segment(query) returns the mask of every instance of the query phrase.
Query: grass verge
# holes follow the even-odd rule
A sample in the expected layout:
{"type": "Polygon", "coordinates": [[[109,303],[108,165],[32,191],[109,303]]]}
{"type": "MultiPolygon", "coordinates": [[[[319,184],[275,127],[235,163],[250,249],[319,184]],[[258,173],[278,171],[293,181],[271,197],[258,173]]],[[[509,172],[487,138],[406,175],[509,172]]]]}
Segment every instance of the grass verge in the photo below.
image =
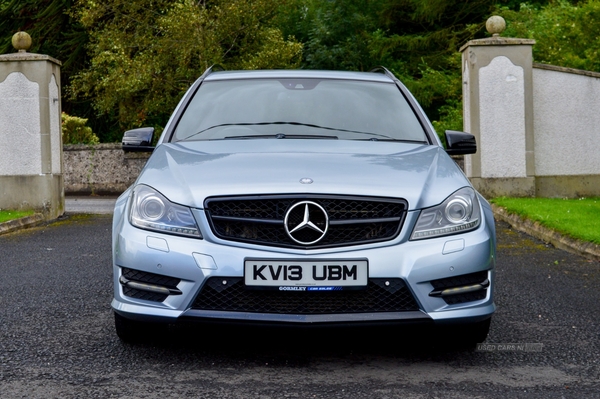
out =
{"type": "Polygon", "coordinates": [[[509,212],[537,222],[546,227],[575,239],[600,244],[600,197],[573,199],[547,198],[517,198],[499,197],[491,200],[490,202],[504,208],[509,212]]]}
{"type": "Polygon", "coordinates": [[[20,211],[4,210],[0,210],[0,223],[21,218],[24,217],[33,215],[36,212],[32,211],[20,211]]]}

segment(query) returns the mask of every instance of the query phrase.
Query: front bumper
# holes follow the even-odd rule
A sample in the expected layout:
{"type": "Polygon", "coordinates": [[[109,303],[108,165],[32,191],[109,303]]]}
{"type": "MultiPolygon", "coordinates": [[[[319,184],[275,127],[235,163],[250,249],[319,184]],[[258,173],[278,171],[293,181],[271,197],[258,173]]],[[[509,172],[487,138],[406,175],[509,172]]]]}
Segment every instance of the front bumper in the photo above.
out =
{"type": "MultiPolygon", "coordinates": [[[[483,218],[480,229],[459,235],[409,242],[410,232],[418,214],[409,212],[401,234],[392,241],[376,244],[314,250],[300,250],[252,245],[221,240],[213,236],[201,210],[194,213],[205,239],[194,239],[141,230],[130,225],[123,215],[127,214],[125,198],[121,210],[116,210],[113,232],[114,311],[125,317],[137,320],[174,322],[183,319],[294,324],[337,324],[431,322],[438,324],[477,322],[489,318],[496,309],[493,301],[495,252],[495,234],[488,218],[483,218]],[[311,314],[203,309],[194,306],[197,296],[210,277],[227,279],[243,277],[244,259],[302,259],[321,260],[368,259],[369,279],[402,279],[416,303],[416,308],[399,311],[370,311],[354,313],[311,314]],[[174,279],[176,291],[165,295],[164,300],[138,298],[124,294],[128,279],[123,278],[124,268],[174,279]],[[487,282],[476,299],[453,303],[438,295],[431,295],[437,290],[431,282],[476,274],[486,273],[487,282]]],[[[466,283],[461,287],[450,288],[465,288],[474,284],[466,283]]],[[[166,283],[159,283],[157,287],[164,287],[166,283]]]]}

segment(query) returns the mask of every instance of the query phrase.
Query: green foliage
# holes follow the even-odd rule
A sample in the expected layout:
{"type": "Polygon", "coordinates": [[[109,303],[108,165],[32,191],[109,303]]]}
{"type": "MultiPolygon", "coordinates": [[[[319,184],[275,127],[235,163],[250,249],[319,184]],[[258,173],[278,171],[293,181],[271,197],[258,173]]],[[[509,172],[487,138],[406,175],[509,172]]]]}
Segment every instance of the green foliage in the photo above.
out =
{"type": "Polygon", "coordinates": [[[289,5],[279,18],[283,31],[301,39],[305,45],[303,66],[314,69],[335,69],[368,70],[377,65],[396,63],[410,75],[418,76],[422,63],[439,71],[448,65],[448,57],[455,53],[462,44],[482,29],[485,19],[494,5],[493,0],[479,0],[467,2],[455,0],[446,1],[432,0],[340,0],[325,1],[307,0],[290,0],[289,5]]]}
{"type": "MultiPolygon", "coordinates": [[[[77,0],[0,0],[0,54],[14,52],[11,42],[12,35],[18,31],[27,31],[32,38],[32,48],[28,51],[49,55],[61,61],[61,83],[64,88],[70,84],[70,77],[83,68],[87,61],[86,44],[88,40],[87,33],[81,24],[67,13],[77,0]]],[[[90,123],[95,126],[95,131],[101,131],[107,122],[98,120],[90,105],[90,101],[76,101],[62,97],[62,109],[69,114],[75,114],[90,118],[90,123]]]]}
{"type": "Polygon", "coordinates": [[[378,65],[385,65],[408,85],[434,122],[436,128],[462,130],[460,68],[460,56],[457,51],[464,42],[481,34],[484,21],[493,6],[492,0],[460,1],[418,0],[288,0],[281,2],[270,0],[250,1],[218,0],[207,2],[152,0],[150,5],[124,0],[110,0],[101,4],[92,0],[82,0],[74,15],[88,30],[91,39],[89,68],[77,75],[72,86],[72,95],[93,100],[95,109],[109,119],[118,120],[120,130],[145,125],[162,126],[184,91],[209,65],[219,64],[228,69],[286,68],[369,70],[378,65]]]}
{"type": "Polygon", "coordinates": [[[95,144],[99,143],[99,139],[92,131],[91,127],[86,126],[88,119],[86,119],[68,115],[63,112],[61,116],[62,124],[62,138],[63,144],[95,144]]]}
{"type": "Polygon", "coordinates": [[[421,75],[420,79],[415,79],[409,76],[404,78],[406,84],[425,109],[429,108],[429,112],[432,119],[432,123],[442,142],[445,142],[444,134],[445,130],[452,130],[463,131],[462,104],[462,90],[460,70],[460,54],[457,52],[453,55],[455,60],[455,68],[447,71],[443,70],[436,70],[426,65],[422,65],[421,75]],[[431,110],[434,106],[436,110],[431,110]]]}
{"type": "Polygon", "coordinates": [[[433,120],[432,123],[442,143],[445,143],[445,138],[444,133],[446,130],[463,131],[463,115],[462,102],[454,99],[448,99],[446,104],[440,107],[438,111],[439,112],[439,116],[438,120],[433,120]]]}
{"type": "Polygon", "coordinates": [[[562,198],[515,198],[501,197],[490,200],[490,202],[507,209],[508,212],[516,214],[528,219],[536,221],[545,226],[572,237],[573,238],[600,244],[600,231],[597,226],[600,219],[600,198],[560,199],[562,198]]]}
{"type": "Polygon", "coordinates": [[[60,60],[63,64],[63,72],[69,73],[83,66],[85,59],[85,44],[87,40],[87,36],[82,26],[65,13],[73,4],[74,0],[8,0],[0,2],[0,54],[14,52],[11,42],[12,35],[18,31],[27,31],[32,38],[32,47],[30,51],[49,55],[60,60]]]}
{"type": "Polygon", "coordinates": [[[494,5],[493,0],[478,0],[466,2],[457,0],[336,0],[324,2],[313,0],[294,0],[280,18],[283,31],[301,39],[305,45],[303,55],[303,68],[315,69],[369,70],[378,65],[386,66],[407,85],[433,121],[436,129],[449,128],[462,131],[461,74],[459,47],[470,39],[482,36],[484,23],[494,5]]]}
{"type": "Polygon", "coordinates": [[[186,89],[211,65],[218,64],[228,69],[289,68],[299,66],[302,45],[293,38],[284,38],[281,32],[272,23],[279,2],[264,0],[217,0],[208,2],[187,0],[153,0],[142,3],[128,0],[107,0],[102,2],[83,0],[73,14],[87,28],[91,39],[89,50],[90,66],[75,76],[71,88],[72,95],[92,99],[96,112],[118,121],[121,130],[147,125],[158,127],[163,126],[186,89]]]}
{"type": "Polygon", "coordinates": [[[517,11],[500,8],[497,12],[507,20],[507,29],[502,36],[530,38],[537,40],[533,50],[534,61],[548,64],[594,71],[600,71],[600,19],[600,0],[588,0],[573,4],[563,0],[559,0],[541,7],[525,4],[517,11]]]}

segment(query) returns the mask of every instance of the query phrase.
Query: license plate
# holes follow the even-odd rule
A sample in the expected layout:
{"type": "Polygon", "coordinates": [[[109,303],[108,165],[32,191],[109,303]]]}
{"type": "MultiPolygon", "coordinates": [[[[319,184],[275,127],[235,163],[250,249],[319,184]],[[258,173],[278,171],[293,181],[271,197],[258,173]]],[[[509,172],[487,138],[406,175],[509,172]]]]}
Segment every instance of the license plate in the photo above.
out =
{"type": "Polygon", "coordinates": [[[326,290],[338,287],[363,287],[367,285],[368,279],[368,260],[337,260],[301,261],[279,260],[250,259],[245,261],[244,270],[246,287],[278,287],[282,289],[286,287],[307,287],[303,289],[290,289],[293,290],[326,290]]]}

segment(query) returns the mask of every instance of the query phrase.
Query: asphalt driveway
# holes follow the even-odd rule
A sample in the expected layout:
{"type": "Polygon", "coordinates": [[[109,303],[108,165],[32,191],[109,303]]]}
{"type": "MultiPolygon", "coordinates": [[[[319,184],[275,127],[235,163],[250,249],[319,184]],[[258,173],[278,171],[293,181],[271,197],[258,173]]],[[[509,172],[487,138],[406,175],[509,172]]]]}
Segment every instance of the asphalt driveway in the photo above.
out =
{"type": "Polygon", "coordinates": [[[0,398],[330,398],[600,398],[600,264],[554,248],[511,229],[505,223],[498,224],[499,241],[496,302],[498,306],[485,352],[433,344],[444,340],[443,336],[412,330],[343,330],[309,331],[230,329],[194,326],[175,326],[163,336],[141,345],[124,345],[114,334],[110,307],[111,293],[110,215],[72,215],[56,223],[0,237],[0,398]]]}

